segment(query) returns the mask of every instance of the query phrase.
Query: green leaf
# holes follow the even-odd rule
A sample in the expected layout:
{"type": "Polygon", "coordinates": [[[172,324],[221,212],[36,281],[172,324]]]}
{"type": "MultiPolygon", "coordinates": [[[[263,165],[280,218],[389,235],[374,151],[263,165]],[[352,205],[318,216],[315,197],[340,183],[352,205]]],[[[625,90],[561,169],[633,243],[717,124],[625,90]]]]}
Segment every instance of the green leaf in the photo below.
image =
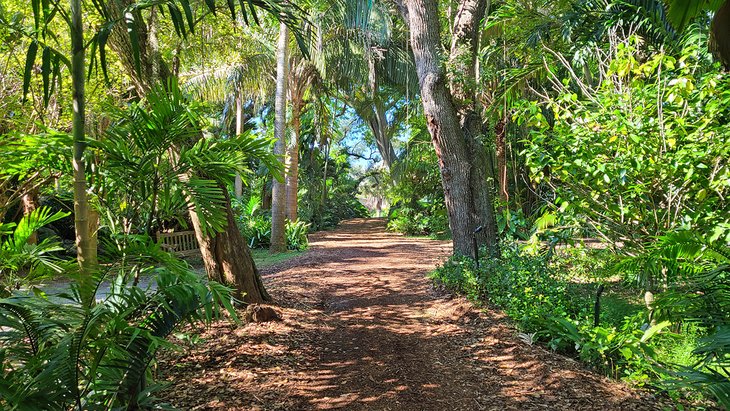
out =
{"type": "Polygon", "coordinates": [[[194,19],[192,11],[190,5],[189,0],[180,0],[186,19],[188,23],[190,33],[194,33],[194,19]]]}
{"type": "Polygon", "coordinates": [[[667,4],[667,19],[671,22],[673,26],[679,30],[686,28],[690,21],[697,16],[704,10],[713,11],[717,10],[722,4],[724,0],[666,0],[667,4]]]}
{"type": "Polygon", "coordinates": [[[130,39],[134,59],[135,69],[137,74],[141,74],[141,53],[139,45],[140,44],[138,31],[137,24],[132,13],[127,11],[125,14],[125,22],[130,39]]]}
{"type": "Polygon", "coordinates": [[[182,14],[174,3],[169,3],[168,7],[173,25],[177,35],[186,38],[186,32],[185,25],[182,14]]]}
{"type": "Polygon", "coordinates": [[[99,60],[103,75],[106,81],[108,81],[108,75],[106,53],[106,45],[111,29],[110,27],[102,27],[99,32],[97,38],[98,47],[99,51],[99,60]]]}
{"type": "Polygon", "coordinates": [[[40,5],[40,0],[31,0],[31,4],[33,13],[34,21],[34,27],[36,31],[40,31],[40,22],[41,18],[40,11],[41,6],[40,5]]]}
{"type": "Polygon", "coordinates": [[[231,14],[231,17],[234,21],[236,18],[235,9],[235,5],[233,0],[227,0],[227,4],[231,14]]]}
{"type": "Polygon", "coordinates": [[[654,336],[657,333],[672,324],[668,321],[664,321],[662,322],[657,324],[651,327],[646,330],[641,338],[640,342],[644,343],[654,336]]]}
{"type": "Polygon", "coordinates": [[[35,61],[37,53],[38,48],[38,44],[36,41],[32,41],[29,47],[26,55],[26,59],[23,80],[23,101],[26,102],[26,96],[28,92],[30,84],[30,80],[32,75],[33,65],[35,61]]]}
{"type": "Polygon", "coordinates": [[[215,0],[205,0],[206,5],[213,15],[215,16],[216,14],[215,0]]]}

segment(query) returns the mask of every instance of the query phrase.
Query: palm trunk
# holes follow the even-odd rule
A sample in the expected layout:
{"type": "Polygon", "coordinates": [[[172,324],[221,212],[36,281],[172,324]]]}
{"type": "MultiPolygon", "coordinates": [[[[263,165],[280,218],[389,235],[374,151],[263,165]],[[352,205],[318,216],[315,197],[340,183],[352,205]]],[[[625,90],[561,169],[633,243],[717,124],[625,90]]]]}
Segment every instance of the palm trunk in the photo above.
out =
{"type": "Polygon", "coordinates": [[[716,12],[711,25],[711,49],[717,56],[727,70],[730,70],[730,0],[726,0],[716,12]]]}
{"type": "Polygon", "coordinates": [[[86,144],[85,137],[85,54],[82,15],[82,0],[71,0],[71,30],[72,64],[73,113],[72,122],[73,150],[74,208],[74,219],[76,235],[77,258],[81,274],[80,286],[85,300],[93,298],[89,286],[91,279],[91,274],[95,269],[94,261],[90,258],[92,253],[91,247],[88,215],[89,211],[84,156],[86,144]]]}
{"type": "Polygon", "coordinates": [[[388,131],[388,126],[383,105],[374,101],[372,105],[373,114],[369,118],[368,123],[375,139],[376,145],[386,167],[391,170],[396,159],[396,155],[388,131]]]}
{"type": "MultiPolygon", "coordinates": [[[[275,140],[274,153],[283,164],[284,159],[286,139],[286,108],[288,65],[288,28],[284,23],[280,23],[280,30],[277,51],[277,72],[275,106],[275,140]]],[[[286,205],[286,189],[285,182],[274,179],[272,193],[272,209],[271,242],[270,251],[273,253],[286,251],[285,225],[286,205]]]]}
{"type": "Polygon", "coordinates": [[[291,221],[296,221],[298,217],[298,184],[299,150],[301,127],[301,119],[303,103],[301,94],[292,97],[292,117],[291,121],[293,141],[289,142],[287,153],[288,166],[288,170],[286,178],[286,190],[287,204],[286,217],[291,221]]]}
{"type": "MultiPolygon", "coordinates": [[[[439,163],[455,254],[472,255],[473,231],[479,226],[483,227],[479,239],[490,248],[492,253],[496,253],[497,240],[493,201],[493,192],[488,179],[492,173],[488,152],[479,139],[481,132],[481,119],[474,109],[470,92],[462,80],[449,84],[441,62],[438,12],[436,0],[407,0],[401,10],[410,29],[411,41],[427,125],[432,138],[439,163]]],[[[457,10],[449,62],[455,70],[468,78],[475,76],[473,60],[474,59],[479,22],[484,13],[486,3],[482,0],[474,0],[462,2],[457,10]]]]}
{"type": "MultiPolygon", "coordinates": [[[[240,92],[238,92],[236,98],[236,127],[235,131],[237,136],[241,135],[243,132],[243,106],[242,97],[240,92]]],[[[236,198],[240,199],[243,194],[243,184],[241,176],[238,172],[235,177],[234,186],[234,191],[236,198]]]]}

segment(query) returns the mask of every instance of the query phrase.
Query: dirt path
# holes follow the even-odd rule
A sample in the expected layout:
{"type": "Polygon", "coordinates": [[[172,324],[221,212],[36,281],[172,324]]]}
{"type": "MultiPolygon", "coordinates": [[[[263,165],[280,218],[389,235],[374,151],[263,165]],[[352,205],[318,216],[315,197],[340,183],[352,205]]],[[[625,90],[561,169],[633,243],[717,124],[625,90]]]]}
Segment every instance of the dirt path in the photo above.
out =
{"type": "Polygon", "coordinates": [[[182,353],[167,356],[160,363],[160,378],[172,384],[161,396],[181,409],[256,410],[344,409],[353,410],[619,410],[653,409],[654,399],[584,370],[576,362],[521,342],[498,312],[475,310],[466,300],[434,290],[425,274],[446,258],[451,249],[447,243],[386,233],[383,220],[349,220],[334,231],[314,234],[310,251],[280,266],[267,269],[264,278],[269,289],[281,307],[283,322],[235,326],[221,322],[203,334],[204,341],[182,353]]]}

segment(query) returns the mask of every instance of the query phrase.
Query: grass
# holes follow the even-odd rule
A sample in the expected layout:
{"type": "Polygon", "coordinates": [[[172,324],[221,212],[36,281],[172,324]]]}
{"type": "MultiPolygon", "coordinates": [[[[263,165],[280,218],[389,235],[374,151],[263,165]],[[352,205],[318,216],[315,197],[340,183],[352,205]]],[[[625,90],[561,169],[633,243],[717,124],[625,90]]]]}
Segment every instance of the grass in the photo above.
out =
{"type": "Polygon", "coordinates": [[[268,267],[288,260],[302,254],[304,251],[287,251],[283,253],[271,254],[268,249],[253,249],[252,252],[253,258],[258,268],[268,267]]]}

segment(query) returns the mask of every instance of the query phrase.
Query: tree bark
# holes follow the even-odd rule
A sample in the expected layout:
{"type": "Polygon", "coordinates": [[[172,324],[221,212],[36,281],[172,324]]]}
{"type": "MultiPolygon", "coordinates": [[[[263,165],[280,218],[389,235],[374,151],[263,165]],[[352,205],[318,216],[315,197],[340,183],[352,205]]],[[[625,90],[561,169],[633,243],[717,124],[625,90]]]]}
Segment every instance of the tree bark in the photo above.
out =
{"type": "Polygon", "coordinates": [[[293,140],[289,142],[287,151],[288,171],[286,177],[286,192],[287,202],[286,217],[291,221],[296,221],[298,217],[298,186],[299,148],[301,128],[301,119],[303,103],[302,94],[296,94],[292,93],[292,116],[291,123],[293,140]]]}
{"type": "MultiPolygon", "coordinates": [[[[280,161],[284,162],[286,139],[286,117],[288,65],[288,28],[284,23],[280,23],[280,29],[277,50],[277,71],[275,105],[275,138],[274,153],[280,161]]],[[[270,252],[275,253],[286,251],[285,223],[286,213],[286,189],[285,182],[274,179],[272,193],[272,215],[270,252]]],[[[289,172],[285,169],[285,176],[289,172]]]]}
{"type": "MultiPolygon", "coordinates": [[[[38,208],[38,192],[35,190],[31,190],[33,191],[28,192],[22,196],[21,200],[23,208],[23,212],[24,216],[28,216],[34,211],[38,208]]],[[[27,243],[33,245],[38,243],[38,237],[37,232],[33,232],[28,238],[27,243]]],[[[0,222],[2,221],[0,218],[0,222]]]]}
{"type": "Polygon", "coordinates": [[[711,25],[711,49],[717,56],[724,66],[726,70],[730,70],[730,0],[726,0],[716,12],[711,25]]]}
{"type": "Polygon", "coordinates": [[[493,193],[489,155],[486,148],[481,142],[482,120],[474,108],[473,87],[475,83],[475,54],[479,23],[485,12],[486,4],[484,0],[468,0],[460,3],[455,17],[449,61],[453,73],[458,73],[459,77],[448,78],[442,65],[439,15],[436,0],[406,0],[399,8],[410,29],[410,39],[415,61],[424,112],[439,163],[455,254],[472,255],[473,233],[477,227],[482,226],[478,239],[489,247],[492,254],[497,252],[496,221],[494,215],[493,193]]]}
{"type": "MultiPolygon", "coordinates": [[[[190,215],[202,255],[208,278],[234,288],[234,297],[249,304],[268,302],[272,299],[266,291],[252,257],[250,251],[237,226],[231,207],[227,205],[226,209],[227,219],[227,226],[224,231],[214,234],[207,234],[203,232],[201,224],[193,207],[190,208],[190,215]]],[[[221,185],[220,189],[225,193],[227,204],[231,203],[225,186],[221,185]]]]}
{"type": "Polygon", "coordinates": [[[368,59],[369,77],[369,85],[372,103],[369,105],[372,112],[367,116],[370,127],[376,141],[376,145],[386,167],[391,170],[392,166],[396,159],[396,155],[390,137],[391,137],[388,131],[389,127],[385,114],[385,110],[382,100],[379,95],[379,86],[375,64],[374,56],[370,55],[368,59]]]}

